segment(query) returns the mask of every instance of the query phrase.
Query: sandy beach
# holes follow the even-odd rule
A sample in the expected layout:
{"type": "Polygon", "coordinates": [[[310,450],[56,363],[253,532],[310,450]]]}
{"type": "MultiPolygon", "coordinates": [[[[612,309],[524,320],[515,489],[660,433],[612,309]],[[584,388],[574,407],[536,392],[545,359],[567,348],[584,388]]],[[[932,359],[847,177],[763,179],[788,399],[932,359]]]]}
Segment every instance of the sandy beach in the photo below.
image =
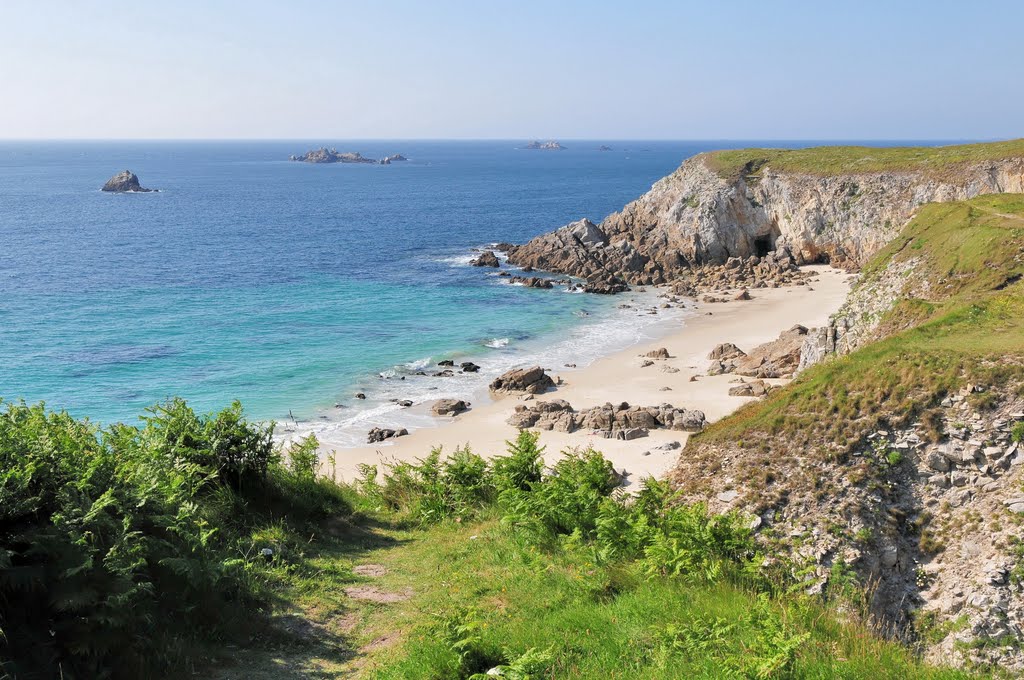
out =
{"type": "MultiPolygon", "coordinates": [[[[565,399],[577,410],[610,402],[646,406],[664,403],[703,411],[710,422],[720,419],[752,399],[727,395],[735,375],[705,376],[709,352],[720,343],[731,342],[746,350],[777,338],[779,333],[797,324],[812,327],[821,325],[841,306],[849,290],[851,275],[824,265],[803,268],[815,275],[811,285],[750,290],[753,299],[698,305],[696,313],[682,321],[679,329],[663,337],[602,358],[579,370],[544,367],[561,382],[557,390],[534,397],[538,400],[565,399]],[[642,369],[642,354],[664,346],[671,357],[642,369]],[[664,367],[677,368],[678,372],[665,372],[664,367]]],[[[510,396],[474,408],[453,418],[437,418],[438,427],[420,429],[385,444],[336,450],[336,478],[349,481],[357,478],[359,465],[420,458],[439,445],[447,452],[469,443],[473,451],[487,457],[505,452],[505,441],[516,437],[517,429],[505,422],[517,405],[525,403],[522,397],[510,396]]],[[[685,445],[687,432],[652,430],[649,436],[630,441],[611,440],[582,431],[571,433],[543,431],[540,442],[548,448],[545,457],[549,464],[564,449],[590,446],[602,452],[621,471],[627,471],[630,485],[647,476],[661,476],[671,468],[679,451],[648,451],[673,440],[685,445]]],[[[330,439],[321,441],[323,452],[333,449],[330,439]]]]}

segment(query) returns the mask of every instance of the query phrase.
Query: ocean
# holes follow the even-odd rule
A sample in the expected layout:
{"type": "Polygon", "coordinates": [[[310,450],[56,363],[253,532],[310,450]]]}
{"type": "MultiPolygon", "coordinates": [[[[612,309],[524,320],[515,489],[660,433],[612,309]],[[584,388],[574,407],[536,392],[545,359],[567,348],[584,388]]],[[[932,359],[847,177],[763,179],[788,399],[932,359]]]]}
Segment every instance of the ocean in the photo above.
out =
{"type": "Polygon", "coordinates": [[[518,141],[316,141],[261,142],[0,142],[0,398],[36,402],[102,423],[135,420],[146,407],[178,395],[205,413],[240,399],[251,418],[316,423],[332,430],[336,443],[356,445],[374,424],[430,425],[429,417],[406,415],[390,400],[465,396],[511,365],[584,363],[650,336],[672,316],[647,314],[648,299],[621,309],[624,299],[510,286],[491,269],[468,266],[475,249],[500,241],[519,242],[585,216],[597,221],[635,199],[687,157],[707,149],[769,144],[754,142],[566,142],[564,151],[524,150],[518,141]],[[286,159],[322,144],[376,158],[400,152],[410,160],[389,165],[311,165],[286,159]],[[125,168],[137,173],[142,184],[160,193],[115,195],[98,191],[109,177],[125,168]],[[480,364],[481,373],[442,378],[416,375],[446,358],[480,364]]]}

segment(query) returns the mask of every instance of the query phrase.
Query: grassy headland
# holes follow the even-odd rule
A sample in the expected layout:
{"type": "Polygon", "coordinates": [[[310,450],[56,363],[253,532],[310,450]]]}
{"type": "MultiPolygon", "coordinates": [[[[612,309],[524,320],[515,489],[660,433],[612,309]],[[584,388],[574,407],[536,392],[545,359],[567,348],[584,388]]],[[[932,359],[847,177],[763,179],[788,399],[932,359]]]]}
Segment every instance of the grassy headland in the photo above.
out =
{"type": "Polygon", "coordinates": [[[826,146],[801,149],[787,149],[759,148],[715,151],[704,155],[705,163],[722,177],[733,178],[743,175],[755,175],[766,167],[778,172],[824,176],[847,174],[912,171],[941,176],[964,164],[1024,157],[1024,139],[997,142],[930,147],[894,147],[826,146]]]}

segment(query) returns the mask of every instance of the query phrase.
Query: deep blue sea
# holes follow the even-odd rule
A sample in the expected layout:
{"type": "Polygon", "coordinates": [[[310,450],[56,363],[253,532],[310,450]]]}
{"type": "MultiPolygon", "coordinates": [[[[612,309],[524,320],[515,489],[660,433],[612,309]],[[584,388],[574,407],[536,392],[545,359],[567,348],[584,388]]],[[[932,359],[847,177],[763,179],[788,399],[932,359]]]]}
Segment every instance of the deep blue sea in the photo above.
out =
{"type": "Polygon", "coordinates": [[[239,398],[254,419],[331,419],[355,430],[387,417],[397,396],[457,393],[517,362],[591,360],[600,351],[640,339],[649,319],[622,314],[615,299],[506,285],[492,270],[467,266],[474,248],[498,241],[520,242],[583,216],[598,220],[640,195],[694,152],[755,142],[567,142],[565,151],[518,150],[522,142],[392,141],[319,140],[283,142],[0,142],[0,398],[38,402],[101,422],[135,419],[145,407],[176,394],[206,412],[239,398]],[[391,166],[289,163],[288,156],[323,144],[373,157],[402,152],[411,160],[391,166]],[[415,371],[442,358],[471,359],[485,367],[481,374],[447,381],[417,377],[415,371]],[[113,195],[98,190],[111,175],[128,168],[161,193],[113,195]],[[368,394],[365,403],[351,398],[357,390],[368,394]]]}

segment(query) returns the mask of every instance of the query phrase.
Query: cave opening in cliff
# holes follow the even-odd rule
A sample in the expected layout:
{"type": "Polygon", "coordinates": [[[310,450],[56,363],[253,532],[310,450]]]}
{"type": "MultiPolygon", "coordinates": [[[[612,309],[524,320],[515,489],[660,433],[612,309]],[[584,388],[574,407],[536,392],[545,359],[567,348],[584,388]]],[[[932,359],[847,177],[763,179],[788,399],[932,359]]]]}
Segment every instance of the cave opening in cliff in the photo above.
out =
{"type": "Polygon", "coordinates": [[[768,234],[766,235],[755,238],[754,245],[755,254],[759,257],[764,257],[775,250],[775,240],[772,234],[768,234]]]}

